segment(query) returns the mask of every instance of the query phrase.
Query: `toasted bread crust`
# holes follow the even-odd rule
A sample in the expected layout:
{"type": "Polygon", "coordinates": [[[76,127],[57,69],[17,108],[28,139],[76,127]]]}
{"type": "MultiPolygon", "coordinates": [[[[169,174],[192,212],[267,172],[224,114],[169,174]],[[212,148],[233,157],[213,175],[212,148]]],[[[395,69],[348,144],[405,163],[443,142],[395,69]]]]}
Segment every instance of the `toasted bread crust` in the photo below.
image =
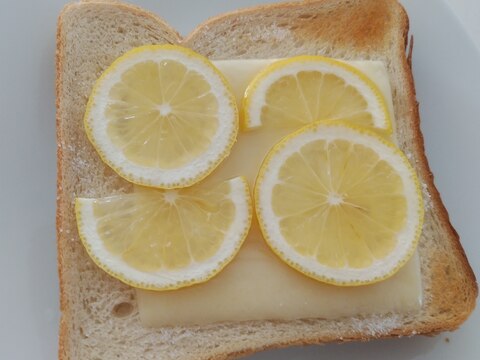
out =
{"type": "MultiPolygon", "coordinates": [[[[286,21],[289,14],[300,9],[305,9],[305,13],[298,16],[295,20],[298,24],[293,30],[299,38],[315,41],[319,34],[330,39],[337,46],[352,48],[361,50],[370,47],[378,46],[388,40],[384,35],[389,33],[392,18],[385,18],[385,14],[391,15],[391,6],[402,7],[397,2],[392,0],[372,2],[368,1],[360,7],[354,6],[349,8],[337,7],[338,1],[324,0],[312,0],[307,2],[297,2],[262,5],[238,10],[215,16],[198,25],[182,42],[189,47],[195,47],[195,42],[212,29],[228,21],[241,21],[245,18],[256,16],[270,16],[274,13],[284,12],[286,21]],[[316,8],[328,13],[328,17],[315,14],[316,8]],[[328,4],[326,10],[324,4],[328,4]],[[349,26],[345,26],[347,20],[349,26]]],[[[408,30],[408,17],[407,19],[407,32],[408,30]]]]}
{"type": "MultiPolygon", "coordinates": [[[[62,180],[63,167],[62,156],[62,148],[57,146],[57,180],[56,221],[57,251],[57,260],[59,281],[60,301],[60,311],[62,315],[59,326],[59,340],[58,359],[67,359],[67,353],[68,351],[66,343],[68,336],[67,328],[64,323],[63,314],[68,313],[66,295],[64,291],[64,275],[63,271],[65,267],[63,259],[63,250],[62,235],[60,232],[60,225],[63,220],[63,215],[61,199],[63,199],[62,180]]],[[[56,52],[55,56],[56,70],[56,80],[55,84],[56,92],[56,132],[57,144],[61,140],[60,112],[60,108],[62,89],[61,77],[63,72],[63,64],[62,60],[64,56],[63,52],[64,48],[62,39],[63,29],[61,20],[70,5],[66,5],[62,10],[58,17],[56,37],[56,52]]]]}
{"type": "MultiPolygon", "coordinates": [[[[83,4],[115,6],[123,11],[132,13],[137,16],[153,20],[162,28],[171,33],[174,42],[179,43],[181,38],[178,32],[167,24],[163,19],[152,13],[144,10],[136,6],[113,0],[82,0],[77,3],[70,3],[65,6],[60,13],[57,21],[55,62],[56,68],[55,93],[56,93],[56,136],[58,145],[65,139],[62,134],[61,119],[61,102],[63,91],[63,71],[65,55],[65,35],[63,25],[65,17],[77,7],[83,4]]],[[[58,358],[62,360],[71,359],[71,352],[69,340],[71,339],[66,321],[71,317],[67,295],[65,289],[65,282],[68,281],[64,273],[65,266],[63,254],[67,251],[64,244],[67,240],[61,230],[61,225],[64,220],[64,212],[69,208],[64,204],[65,196],[62,185],[63,183],[63,147],[57,146],[57,178],[56,225],[57,247],[57,264],[59,280],[61,318],[59,326],[59,341],[58,358]]]]}
{"type": "MultiPolygon", "coordinates": [[[[407,55],[402,58],[402,66],[407,78],[408,84],[409,111],[412,113],[409,124],[414,134],[414,143],[416,148],[417,160],[416,167],[427,187],[427,190],[430,195],[433,206],[449,239],[455,250],[455,254],[454,258],[461,262],[462,276],[466,278],[464,291],[467,295],[460,303],[457,299],[458,295],[457,291],[450,291],[448,303],[456,305],[449,310],[453,313],[457,314],[456,319],[444,322],[442,321],[429,327],[427,326],[428,333],[433,334],[443,331],[456,329],[464,322],[473,311],[476,305],[476,300],[478,296],[478,284],[474,273],[469,263],[460,241],[459,235],[451,224],[448,212],[434,183],[434,176],[431,171],[425,150],[425,146],[423,134],[420,127],[419,103],[416,98],[415,85],[412,70],[413,44],[413,36],[409,45],[408,43],[409,21],[405,8],[401,7],[403,16],[404,28],[405,50],[409,49],[407,55]]],[[[435,294],[445,296],[445,289],[444,285],[440,280],[433,283],[433,290],[435,294]]],[[[436,269],[437,273],[442,271],[441,267],[436,269]]],[[[442,277],[443,274],[434,274],[442,277]]],[[[442,260],[437,262],[442,265],[442,260]]]]}
{"type": "MultiPolygon", "coordinates": [[[[423,135],[420,130],[419,108],[415,93],[414,82],[411,70],[411,53],[405,57],[405,51],[407,47],[409,26],[406,11],[394,0],[381,1],[365,1],[369,6],[361,7],[361,14],[356,7],[338,9],[332,6],[328,21],[321,17],[316,18],[305,14],[296,18],[295,36],[306,41],[315,42],[320,35],[329,38],[330,45],[339,48],[353,48],[359,53],[367,53],[369,48],[392,46],[398,46],[396,50],[404,55],[401,60],[402,70],[406,77],[408,104],[403,111],[409,114],[406,118],[411,129],[416,162],[415,166],[430,195],[435,214],[453,250],[452,254],[446,258],[444,254],[437,253],[437,265],[433,267],[430,275],[440,280],[431,282],[431,296],[444,299],[439,305],[433,300],[428,303],[431,313],[436,315],[418,324],[411,323],[381,334],[364,334],[353,331],[343,332],[340,339],[337,334],[310,335],[261,345],[219,354],[209,354],[208,359],[228,359],[246,355],[263,350],[298,345],[365,340],[422,334],[431,335],[442,331],[455,329],[464,321],[474,309],[478,290],[475,276],[469,264],[456,232],[450,223],[448,213],[441,200],[440,195],[434,184],[434,178],[425,155],[423,135]],[[460,271],[447,285],[443,280],[446,268],[443,263],[452,263],[451,258],[458,262],[455,269],[460,271]],[[456,297],[458,290],[453,282],[457,279],[462,279],[464,297],[459,301],[456,297]],[[391,42],[393,37],[390,30],[393,26],[399,32],[401,41],[391,42]],[[345,28],[345,19],[356,19],[345,28]],[[445,314],[445,304],[450,305],[445,314]],[[394,20],[400,23],[393,24],[394,20]]],[[[56,72],[57,142],[68,141],[63,135],[62,126],[62,97],[64,93],[63,84],[66,38],[63,24],[66,16],[83,4],[107,4],[140,17],[154,20],[160,28],[171,34],[171,41],[190,47],[202,53],[201,39],[217,27],[221,27],[226,22],[241,23],[245,18],[266,17],[273,12],[282,12],[286,14],[285,21],[292,21],[287,16],[292,12],[305,9],[305,13],[325,10],[324,6],[334,3],[330,0],[320,0],[308,2],[267,5],[237,11],[212,18],[196,28],[189,36],[182,40],[176,31],[158,17],[137,7],[114,1],[92,0],[67,5],[59,16],[57,32],[56,72]]],[[[57,149],[57,229],[58,267],[60,283],[60,305],[62,316],[60,323],[59,352],[59,359],[71,359],[74,353],[72,340],[74,335],[69,333],[69,321],[72,317],[68,296],[65,290],[65,285],[68,280],[65,273],[64,253],[69,250],[66,244],[68,240],[61,230],[61,225],[65,220],[65,213],[69,209],[62,186],[64,170],[71,164],[63,163],[63,149],[60,145],[57,149]]],[[[206,56],[218,57],[218,53],[204,52],[206,56]]]]}
{"type": "MultiPolygon", "coordinates": [[[[447,330],[454,330],[464,322],[473,311],[476,305],[476,300],[478,296],[478,286],[475,274],[469,263],[457,232],[451,223],[448,212],[434,183],[434,176],[431,171],[425,150],[424,138],[420,126],[419,104],[416,98],[414,80],[411,65],[413,50],[413,44],[412,42],[409,54],[402,63],[409,85],[408,92],[410,107],[412,113],[410,125],[415,135],[414,138],[419,160],[417,164],[417,170],[421,175],[422,179],[426,185],[436,212],[447,235],[451,241],[455,251],[455,258],[461,262],[461,267],[463,271],[462,276],[466,277],[465,286],[466,297],[459,302],[457,299],[458,295],[457,291],[449,291],[449,303],[455,305],[449,309],[451,312],[457,314],[456,319],[451,321],[439,322],[436,326],[432,325],[429,329],[428,333],[436,333],[447,330]]],[[[445,296],[446,289],[441,281],[433,282],[433,292],[438,296],[445,296]]],[[[442,277],[442,268],[440,266],[435,269],[438,273],[437,276],[442,277]]],[[[408,30],[404,36],[408,40],[408,30]]],[[[408,18],[405,12],[405,16],[408,25],[408,18]]],[[[442,260],[437,262],[442,265],[442,260]]]]}

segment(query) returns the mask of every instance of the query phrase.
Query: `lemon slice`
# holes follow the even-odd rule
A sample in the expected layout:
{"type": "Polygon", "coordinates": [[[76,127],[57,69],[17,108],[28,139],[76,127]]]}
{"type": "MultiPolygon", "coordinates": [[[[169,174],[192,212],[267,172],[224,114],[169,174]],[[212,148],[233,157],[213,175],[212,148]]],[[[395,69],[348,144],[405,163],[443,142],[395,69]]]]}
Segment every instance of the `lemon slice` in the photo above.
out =
{"type": "Polygon", "coordinates": [[[174,289],[206,281],[222,270],[233,258],[242,244],[250,227],[252,212],[249,190],[245,178],[239,177],[224,182],[211,188],[194,187],[176,190],[160,190],[148,188],[137,188],[134,193],[119,195],[96,199],[77,198],[75,208],[80,237],[88,253],[95,263],[109,274],[129,285],[140,288],[156,290],[174,289]]]}
{"type": "Polygon", "coordinates": [[[404,265],[413,253],[417,244],[423,222],[423,202],[416,174],[403,153],[376,133],[338,121],[311,123],[276,144],[267,156],[260,170],[255,187],[256,210],[261,229],[268,244],[279,257],[292,267],[313,278],[336,285],[358,285],[376,282],[391,276],[404,265]]]}
{"type": "Polygon", "coordinates": [[[116,60],[97,81],[90,96],[84,119],[87,135],[103,160],[121,176],[134,183],[147,186],[163,188],[174,188],[190,186],[207,176],[228,154],[235,141],[238,130],[238,113],[235,100],[225,79],[209,60],[185,48],[169,45],[139,47],[130,51],[116,60]]]}
{"type": "Polygon", "coordinates": [[[257,75],[248,87],[245,93],[244,102],[245,113],[242,126],[247,129],[251,129],[261,126],[277,128],[298,128],[314,121],[342,119],[357,125],[365,126],[383,130],[387,133],[392,133],[391,121],[386,102],[381,92],[374,82],[358,69],[343,62],[319,56],[298,56],[273,63],[257,75]]]}

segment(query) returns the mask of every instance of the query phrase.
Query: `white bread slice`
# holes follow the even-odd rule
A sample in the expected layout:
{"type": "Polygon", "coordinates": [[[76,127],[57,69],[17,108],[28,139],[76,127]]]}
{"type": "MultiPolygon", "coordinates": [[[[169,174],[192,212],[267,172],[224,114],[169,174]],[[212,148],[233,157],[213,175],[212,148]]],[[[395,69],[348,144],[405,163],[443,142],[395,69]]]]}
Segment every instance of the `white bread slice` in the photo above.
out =
{"type": "Polygon", "coordinates": [[[95,0],[74,3],[66,6],[59,16],[57,38],[57,90],[58,195],[57,214],[58,259],[61,294],[61,312],[59,358],[75,360],[152,359],[225,359],[247,354],[264,349],[292,345],[361,340],[417,334],[431,334],[457,328],[473,310],[478,291],[475,278],[436,189],[425,157],[409,57],[405,53],[408,30],[408,18],[402,7],[394,0],[324,0],[259,7],[217,17],[200,26],[184,40],[159,18],[138,8],[117,2],[95,0]],[[415,167],[422,181],[426,207],[426,219],[419,247],[424,289],[424,304],[418,313],[380,315],[333,320],[309,319],[293,321],[257,321],[185,327],[143,328],[140,322],[133,289],[110,277],[92,263],[79,241],[72,202],[76,196],[93,197],[129,191],[131,186],[103,164],[84,134],[82,118],[93,82],[114,59],[133,47],[152,43],[175,43],[187,46],[213,59],[244,58],[279,58],[303,53],[317,54],[346,59],[374,59],[386,62],[390,78],[398,129],[398,142],[415,167]]]}

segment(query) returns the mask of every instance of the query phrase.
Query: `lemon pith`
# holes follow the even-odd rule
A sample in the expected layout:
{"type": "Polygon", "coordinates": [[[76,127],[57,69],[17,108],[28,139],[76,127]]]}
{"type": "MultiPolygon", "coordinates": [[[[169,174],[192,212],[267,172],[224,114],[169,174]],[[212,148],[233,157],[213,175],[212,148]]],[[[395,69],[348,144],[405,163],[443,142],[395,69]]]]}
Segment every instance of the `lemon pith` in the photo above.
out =
{"type": "Polygon", "coordinates": [[[255,202],[258,219],[266,241],[275,253],[290,266],[315,279],[337,285],[360,285],[380,281],[394,274],[412,255],[417,244],[423,221],[423,203],[418,181],[415,173],[405,156],[396,147],[372,132],[343,122],[330,121],[313,123],[284,138],[268,154],[260,170],[255,187],[255,202]]]}
{"type": "Polygon", "coordinates": [[[84,118],[86,133],[102,159],[121,176],[135,184],[161,188],[178,188],[192,185],[207,176],[228,154],[235,141],[238,130],[238,112],[234,97],[225,78],[209,60],[188,49],[171,45],[150,45],[133,49],[117,59],[98,79],[91,93],[84,118]]]}
{"type": "Polygon", "coordinates": [[[355,67],[340,61],[320,56],[298,56],[275,62],[257,75],[247,88],[244,99],[245,116],[241,127],[251,129],[261,126],[272,127],[286,127],[295,129],[315,121],[340,119],[359,125],[379,129],[391,134],[392,128],[390,116],[386,102],[381,92],[373,81],[355,67]]]}
{"type": "Polygon", "coordinates": [[[96,264],[111,275],[128,284],[140,288],[158,290],[174,289],[206,281],[223,269],[233,258],[240,248],[248,232],[252,216],[252,208],[248,186],[244,178],[238,177],[208,188],[198,187],[176,190],[158,190],[138,187],[134,193],[117,195],[99,199],[87,199],[77,198],[75,207],[80,237],[87,251],[96,264]]]}

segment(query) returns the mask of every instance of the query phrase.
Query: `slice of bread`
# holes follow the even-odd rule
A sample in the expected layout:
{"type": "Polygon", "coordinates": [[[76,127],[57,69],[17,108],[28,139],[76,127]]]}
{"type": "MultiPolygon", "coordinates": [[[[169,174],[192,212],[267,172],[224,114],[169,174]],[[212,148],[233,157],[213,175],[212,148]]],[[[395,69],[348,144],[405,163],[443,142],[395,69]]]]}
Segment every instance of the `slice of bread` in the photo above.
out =
{"type": "Polygon", "coordinates": [[[258,7],[219,16],[203,24],[184,40],[159,17],[138,8],[117,2],[96,0],[73,3],[66,6],[59,17],[57,39],[57,86],[58,195],[57,212],[58,260],[61,294],[60,359],[82,360],[145,359],[223,359],[247,354],[264,349],[293,345],[362,340],[418,334],[431,334],[457,328],[473,310],[478,292],[475,278],[434,184],[425,154],[411,69],[411,46],[409,56],[405,53],[408,37],[408,18],[403,8],[394,0],[324,0],[258,7]],[[363,316],[333,320],[307,319],[292,321],[257,321],[186,327],[182,326],[151,329],[141,326],[133,289],[112,278],[94,265],[82,246],[77,233],[73,204],[75,197],[97,197],[131,190],[131,185],[120,178],[102,162],[85,136],[82,119],[93,82],[113,60],[133,47],[161,43],[181,44],[213,59],[254,58],[277,58],[303,54],[316,54],[345,59],[371,59],[384,61],[388,69],[393,95],[398,142],[415,167],[422,182],[426,209],[425,223],[419,247],[424,294],[424,303],[419,313],[363,316]]]}

